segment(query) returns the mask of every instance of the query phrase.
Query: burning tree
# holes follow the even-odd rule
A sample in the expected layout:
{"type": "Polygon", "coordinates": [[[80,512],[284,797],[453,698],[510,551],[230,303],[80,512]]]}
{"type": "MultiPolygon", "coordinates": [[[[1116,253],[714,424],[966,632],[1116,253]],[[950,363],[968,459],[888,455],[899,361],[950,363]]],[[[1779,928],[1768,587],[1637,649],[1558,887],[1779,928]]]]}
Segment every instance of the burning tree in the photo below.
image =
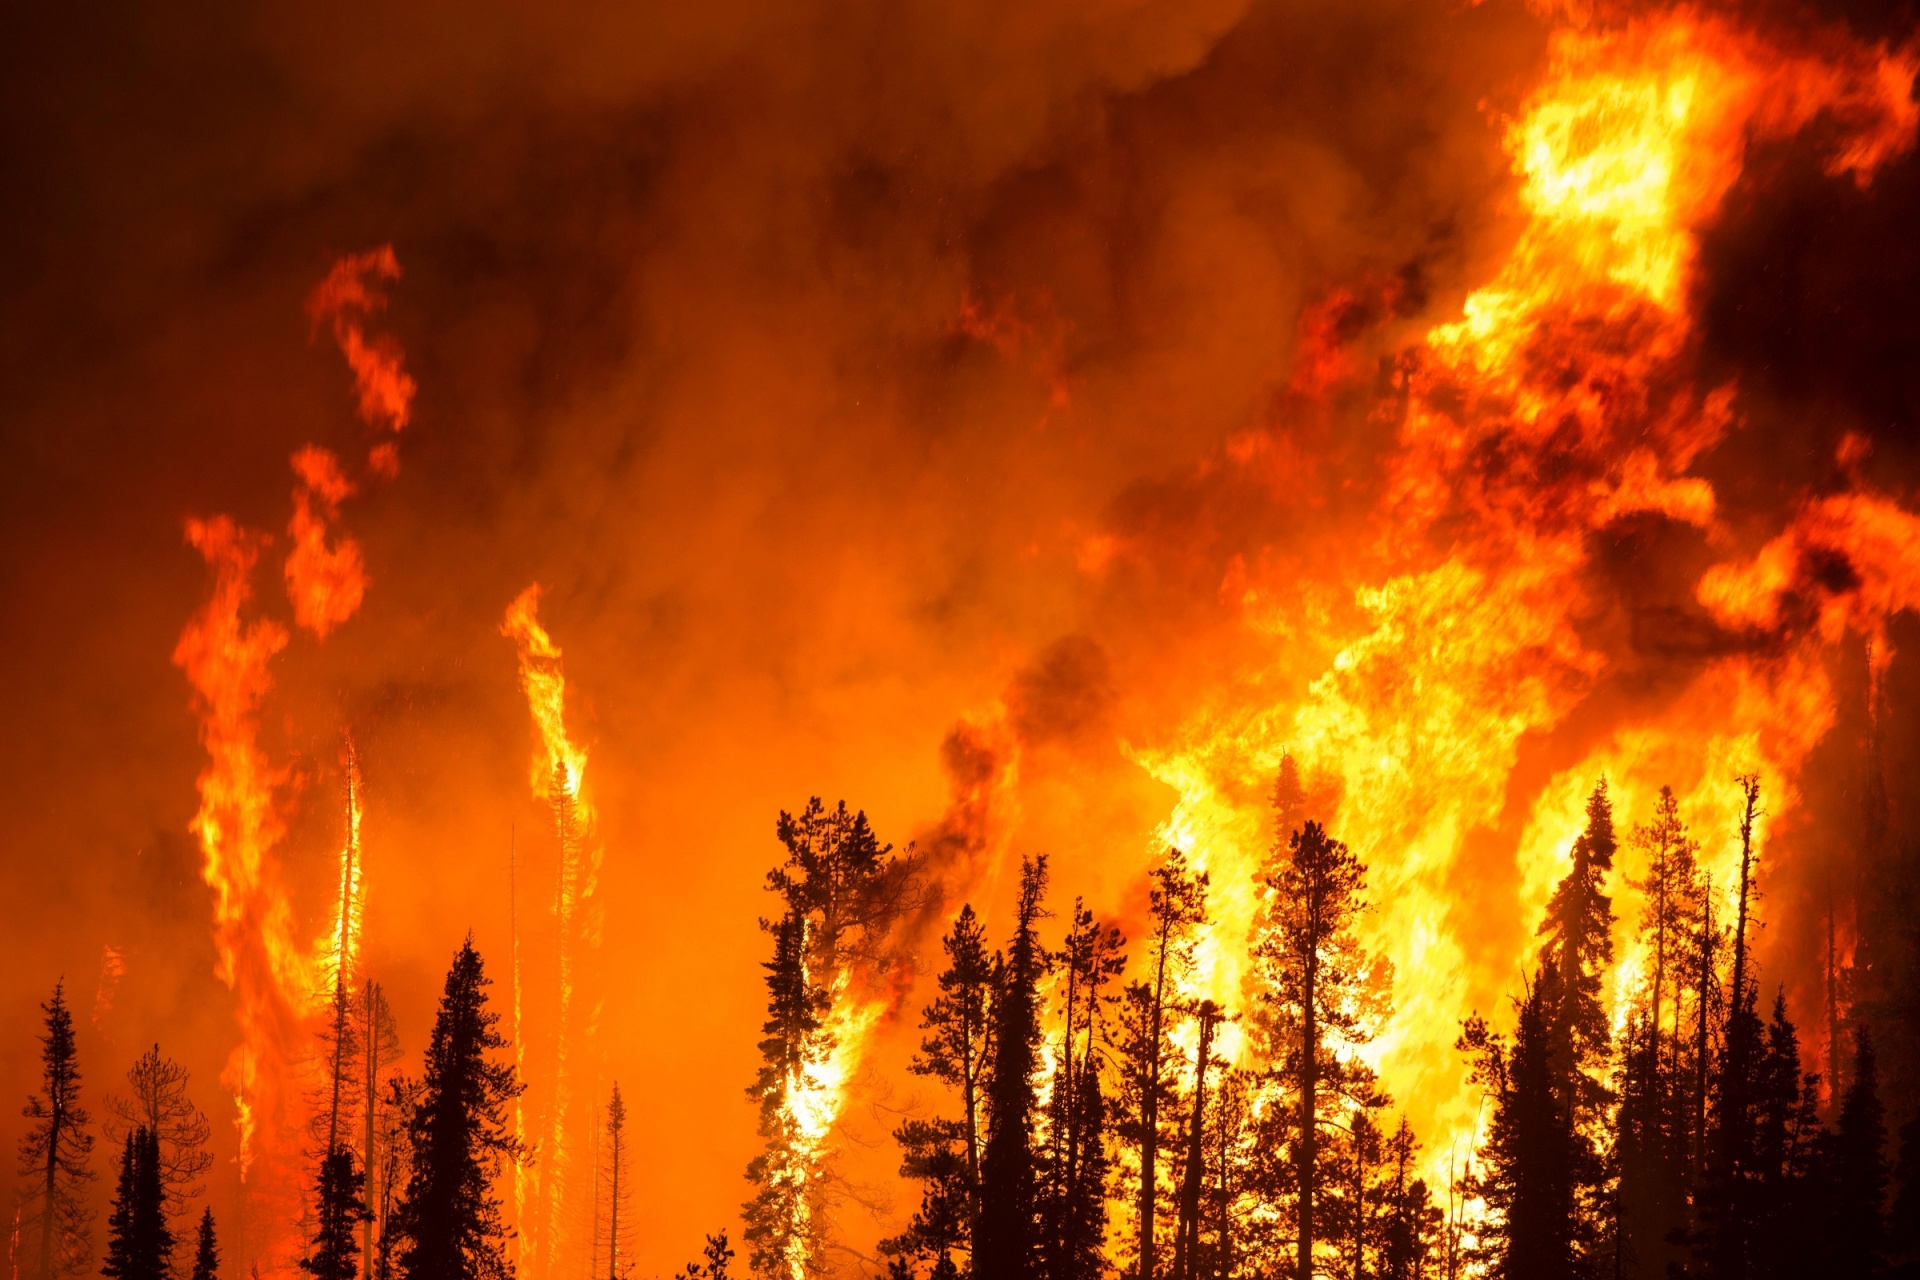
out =
{"type": "Polygon", "coordinates": [[[765,1151],[751,1162],[746,1176],[758,1190],[743,1208],[750,1265],[756,1276],[794,1280],[822,1272],[828,1240],[827,1211],[831,1177],[830,1138],[864,1023],[878,1010],[857,985],[880,969],[892,923],[911,902],[918,868],[912,855],[897,856],[875,836],[863,812],[850,812],[843,801],[830,811],[814,797],[798,817],[782,811],[775,829],[788,857],[768,875],[767,886],[782,899],[783,914],[760,922],[776,943],[768,969],[769,1015],[760,1049],[763,1064],[747,1096],[758,1104],[765,1151]]]}
{"type": "Polygon", "coordinates": [[[1134,1153],[1137,1178],[1134,1200],[1138,1275],[1144,1279],[1155,1276],[1157,1220],[1162,1208],[1158,1187],[1158,1166],[1162,1142],[1175,1140],[1171,1102],[1177,1097],[1176,1052],[1172,1039],[1174,1024],[1186,1010],[1178,995],[1192,968],[1197,929],[1206,919],[1207,874],[1191,871],[1184,851],[1173,848],[1152,874],[1149,914],[1148,977],[1128,983],[1123,993],[1113,1047],[1120,1064],[1117,1134],[1134,1153]]]}
{"type": "Polygon", "coordinates": [[[109,1222],[109,1246],[100,1272],[111,1280],[163,1280],[171,1274],[174,1239],[166,1219],[158,1137],[146,1128],[137,1128],[124,1138],[120,1171],[109,1222]]]}
{"type": "Polygon", "coordinates": [[[1274,862],[1264,876],[1266,903],[1254,949],[1261,987],[1261,1022],[1280,1085],[1291,1104],[1282,1110],[1291,1162],[1295,1234],[1294,1271],[1300,1280],[1312,1280],[1315,1244],[1340,1238],[1316,1217],[1327,1176],[1324,1132],[1335,1119],[1352,1120],[1355,1107],[1380,1105],[1370,1069],[1351,1052],[1370,1038],[1373,1023],[1381,1014],[1390,971],[1359,947],[1354,926],[1365,908],[1365,867],[1343,842],[1333,839],[1317,822],[1309,820],[1296,830],[1278,833],[1274,862]]]}

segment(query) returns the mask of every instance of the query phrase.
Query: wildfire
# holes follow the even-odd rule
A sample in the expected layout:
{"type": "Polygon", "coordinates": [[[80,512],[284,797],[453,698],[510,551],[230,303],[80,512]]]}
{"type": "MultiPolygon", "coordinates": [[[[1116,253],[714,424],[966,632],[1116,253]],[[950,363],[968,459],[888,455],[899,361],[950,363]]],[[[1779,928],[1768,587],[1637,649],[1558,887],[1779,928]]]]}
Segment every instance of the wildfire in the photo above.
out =
{"type": "MultiPolygon", "coordinates": [[[[1502,268],[1407,361],[1406,403],[1379,526],[1390,532],[1340,571],[1354,589],[1351,612],[1321,607],[1299,581],[1251,584],[1245,595],[1249,624],[1326,658],[1318,670],[1276,665],[1271,682],[1303,690],[1280,707],[1205,706],[1178,740],[1136,756],[1180,796],[1160,836],[1213,876],[1212,927],[1199,952],[1198,992],[1232,1001],[1240,992],[1257,899],[1252,879],[1274,836],[1263,798],[1285,751],[1294,753],[1313,793],[1310,807],[1371,863],[1369,946],[1395,966],[1395,1014],[1363,1052],[1439,1156],[1474,1135],[1478,1110],[1450,1047],[1466,1010],[1504,1014],[1595,780],[1607,778],[1621,823],[1644,819],[1662,783],[1672,783],[1716,885],[1730,893],[1739,772],[1758,772],[1777,816],[1794,804],[1797,769],[1835,717],[1820,648],[1850,631],[1880,638],[1885,615],[1920,601],[1920,520],[1889,500],[1855,492],[1817,502],[1750,561],[1721,564],[1702,579],[1699,597],[1720,624],[1744,632],[1791,632],[1805,641],[1765,658],[1738,653],[1703,664],[1682,694],[1643,720],[1619,724],[1525,795],[1512,790],[1524,743],[1560,728],[1608,671],[1608,656],[1581,636],[1590,535],[1625,514],[1644,511],[1700,528],[1723,547],[1712,487],[1688,468],[1737,425],[1730,388],[1696,395],[1684,374],[1694,341],[1688,302],[1700,226],[1733,187],[1751,141],[1792,135],[1819,116],[1838,126],[1828,171],[1860,180],[1914,142],[1913,56],[1823,36],[1817,50],[1789,52],[1686,7],[1659,17],[1555,34],[1546,78],[1504,134],[1526,220],[1502,268]],[[1517,903],[1489,887],[1510,882],[1518,871],[1517,903]]],[[[1643,959],[1625,947],[1612,989],[1624,1003],[1643,959]]],[[[1616,885],[1644,871],[1624,846],[1616,885]]],[[[1624,894],[1616,904],[1624,926],[1638,911],[1624,894]]]]}
{"type": "MultiPolygon", "coordinates": [[[[270,540],[222,516],[187,521],[187,538],[213,571],[212,591],[179,638],[172,660],[187,675],[208,763],[198,778],[200,807],[191,825],[203,854],[203,878],[214,891],[214,932],[221,979],[235,992],[239,1037],[220,1078],[234,1096],[240,1178],[252,1182],[269,1234],[261,1265],[277,1269],[295,1244],[282,1226],[296,1217],[300,1118],[295,1083],[309,1037],[309,1021],[350,973],[358,955],[363,905],[362,784],[351,738],[346,747],[346,815],[337,898],[328,925],[312,943],[300,943],[293,905],[273,853],[287,829],[278,798],[291,777],[259,744],[259,716],[272,684],[269,663],[291,641],[288,629],[269,617],[250,617],[253,573],[270,540]]],[[[284,579],[296,624],[322,639],[357,612],[368,586],[358,542],[334,531],[342,502],[356,491],[332,452],[309,444],[291,457],[296,478],[284,579]]],[[[341,260],[308,301],[313,322],[329,319],[356,378],[362,417],[386,433],[405,426],[414,385],[401,369],[399,348],[389,338],[366,340],[358,319],[385,306],[377,283],[400,274],[390,247],[341,260]]],[[[391,441],[382,441],[368,459],[374,474],[390,476],[398,465],[391,441]]]]}
{"type": "Polygon", "coordinates": [[[571,1209],[581,1190],[572,1150],[583,1120],[573,1086],[573,1057],[591,1031],[597,1008],[585,1007],[576,989],[584,963],[599,944],[599,918],[596,891],[602,853],[595,834],[595,814],[582,789],[587,754],[568,737],[565,725],[565,679],[561,652],[537,617],[541,587],[531,585],[508,606],[500,631],[515,642],[521,681],[539,744],[532,759],[531,788],[551,808],[559,859],[554,911],[558,936],[558,981],[551,1090],[541,1154],[538,1216],[529,1234],[538,1261],[550,1274],[567,1250],[571,1209]]]}

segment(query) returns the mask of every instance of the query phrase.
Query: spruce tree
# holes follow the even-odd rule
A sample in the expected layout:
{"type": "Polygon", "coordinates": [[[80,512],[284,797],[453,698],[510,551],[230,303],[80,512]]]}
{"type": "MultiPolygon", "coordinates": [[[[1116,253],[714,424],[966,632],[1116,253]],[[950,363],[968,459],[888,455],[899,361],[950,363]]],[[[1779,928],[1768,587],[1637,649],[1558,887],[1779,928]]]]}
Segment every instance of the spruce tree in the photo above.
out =
{"type": "Polygon", "coordinates": [[[1739,778],[1744,802],[1740,826],[1741,848],[1726,1019],[1713,1096],[1711,1137],[1695,1203],[1696,1260],[1704,1273],[1720,1280],[1742,1280],[1752,1273],[1756,1219],[1754,1102],[1760,1086],[1759,1076],[1764,1025],[1759,1017],[1749,949],[1756,853],[1754,837],[1759,811],[1759,785],[1754,774],[1739,778]]]}
{"type": "Polygon", "coordinates": [[[1440,1211],[1433,1205],[1426,1183],[1412,1172],[1419,1145],[1404,1115],[1384,1149],[1390,1176],[1385,1191],[1385,1219],[1378,1274],[1379,1280],[1418,1280],[1426,1274],[1426,1265],[1439,1225],[1440,1211]]]}
{"type": "Polygon", "coordinates": [[[124,1143],[120,1171],[109,1221],[109,1244],[100,1272],[113,1280],[164,1280],[171,1272],[174,1241],[166,1219],[158,1140],[151,1130],[141,1127],[128,1134],[124,1143]]]}
{"type": "Polygon", "coordinates": [[[627,1228],[623,1226],[623,1214],[630,1196],[630,1186],[623,1185],[623,1178],[630,1182],[626,1146],[626,1108],[616,1081],[612,1088],[607,1110],[605,1162],[609,1187],[608,1200],[608,1257],[607,1280],[623,1280],[622,1248],[627,1228]]]}
{"type": "MultiPolygon", "coordinates": [[[[945,1246],[948,1252],[963,1246],[970,1253],[979,1212],[980,1153],[984,1140],[984,1087],[989,1068],[991,1043],[990,996],[995,979],[982,925],[970,904],[963,905],[942,943],[948,966],[938,975],[939,995],[923,1010],[921,1047],[909,1066],[911,1072],[941,1081],[957,1094],[959,1117],[950,1122],[962,1150],[959,1212],[961,1235],[945,1246]]],[[[939,1179],[942,1197],[951,1193],[952,1178],[943,1174],[939,1179]]],[[[937,1208],[933,1216],[942,1220],[952,1215],[937,1208]]]]}
{"type": "Polygon", "coordinates": [[[1297,1280],[1312,1280],[1315,1243],[1338,1238],[1317,1218],[1323,1180],[1323,1129],[1336,1098],[1372,1094],[1372,1073],[1350,1053],[1338,1052],[1369,1040],[1372,1019],[1380,1013],[1383,970],[1359,947],[1354,928],[1365,907],[1365,868],[1343,843],[1332,838],[1317,822],[1309,821],[1285,838],[1284,855],[1265,873],[1266,905],[1253,950],[1263,984],[1280,1080],[1292,1099],[1290,1148],[1296,1250],[1292,1268],[1297,1280]]]}
{"type": "Polygon", "coordinates": [[[1605,1174],[1597,1141],[1612,1098],[1605,1079],[1610,1065],[1610,1016],[1601,992],[1613,959],[1611,899],[1604,889],[1618,847],[1605,778],[1597,782],[1587,801],[1585,830],[1573,841],[1570,870],[1555,888],[1539,931],[1543,937],[1542,964],[1554,969],[1558,1004],[1547,1012],[1552,1083],[1571,1130],[1576,1215],[1575,1266],[1593,1271],[1598,1244],[1594,1227],[1606,1215],[1600,1202],[1605,1174]]]}
{"type": "Polygon", "coordinates": [[[1885,1153],[1886,1132],[1883,1107],[1878,1092],[1878,1073],[1871,1036],[1864,1027],[1855,1029],[1855,1053],[1833,1138],[1832,1188],[1834,1211],[1830,1231],[1832,1275],[1868,1280],[1883,1273],[1886,1222],[1884,1216],[1888,1177],[1885,1153]]]}
{"type": "Polygon", "coordinates": [[[218,1280],[220,1258],[213,1212],[210,1207],[203,1210],[197,1230],[195,1255],[190,1280],[218,1280]]]}
{"type": "Polygon", "coordinates": [[[354,1280],[359,1273],[355,1234],[367,1215],[364,1197],[365,1175],[356,1165],[350,1150],[336,1146],[321,1162],[316,1191],[317,1224],[306,1255],[299,1267],[318,1280],[354,1280]]]}
{"type": "Polygon", "coordinates": [[[1161,1208],[1158,1186],[1159,1156],[1179,1084],[1174,1073],[1177,1056],[1170,1038],[1182,1010],[1176,996],[1180,982],[1192,968],[1196,930],[1204,923],[1208,876],[1190,870],[1184,851],[1173,849],[1151,875],[1149,902],[1148,977],[1129,983],[1123,993],[1115,1047],[1120,1077],[1118,1136],[1136,1153],[1138,1176],[1134,1199],[1137,1256],[1136,1280],[1153,1280],[1157,1274],[1156,1221],[1161,1208]]]}
{"type": "Polygon", "coordinates": [[[1896,1189],[1888,1219],[1888,1251],[1891,1262],[1890,1273],[1898,1280],[1920,1280],[1920,1113],[1902,1125],[1899,1137],[1899,1149],[1894,1173],[1896,1189]]]}
{"type": "Polygon", "coordinates": [[[1106,1007],[1114,999],[1105,990],[1124,970],[1123,940],[1116,928],[1101,925],[1080,900],[1076,899],[1067,936],[1055,962],[1064,970],[1061,1033],[1056,1049],[1040,1190],[1043,1247],[1049,1276],[1057,1280],[1098,1274],[1106,1220],[1106,1103],[1099,1079],[1098,1034],[1106,1007]]]}
{"type": "Polygon", "coordinates": [[[1479,1230],[1481,1259],[1496,1280],[1546,1280],[1571,1276],[1576,1268],[1575,1139],[1555,1070],[1553,1020],[1560,1006],[1559,967],[1542,967],[1520,1003],[1518,1023],[1510,1046],[1477,1017],[1468,1019],[1459,1044],[1473,1058],[1473,1079],[1485,1086],[1492,1100],[1492,1114],[1483,1154],[1483,1169],[1469,1187],[1485,1200],[1490,1214],[1479,1230]]]}
{"type": "Polygon", "coordinates": [[[398,1267],[407,1280],[508,1280],[513,1275],[504,1250],[506,1231],[491,1187],[503,1161],[522,1159],[523,1153],[509,1126],[508,1104],[522,1091],[511,1061],[494,1056],[509,1045],[496,1028],[499,1016],[487,1007],[484,965],[470,938],[463,943],[450,968],[428,1046],[419,1101],[406,1131],[411,1156],[405,1192],[392,1217],[401,1238],[398,1267]]]}
{"type": "Polygon", "coordinates": [[[792,909],[773,926],[775,946],[772,959],[765,964],[769,1014],[759,1046],[763,1065],[748,1096],[759,1103],[759,1132],[767,1148],[750,1163],[746,1176],[758,1191],[742,1210],[751,1271],[759,1276],[786,1276],[793,1260],[817,1258],[820,1246],[820,1188],[808,1169],[797,1166],[798,1120],[787,1103],[792,1092],[824,1061],[829,1050],[821,1024],[830,1002],[829,992],[811,978],[807,963],[807,917],[792,909]]]}
{"type": "Polygon", "coordinates": [[[1048,959],[1036,933],[1047,883],[1046,857],[1042,856],[1024,862],[1017,906],[1015,931],[1007,953],[1004,978],[996,1001],[994,1063],[987,1099],[988,1133],[981,1164],[981,1212],[974,1266],[976,1275],[1004,1280],[1023,1280],[1038,1274],[1037,1173],[1035,1155],[1035,1083],[1040,1064],[1039,986],[1048,959]]]}
{"type": "Polygon", "coordinates": [[[79,1274],[90,1261],[92,1212],[86,1197],[94,1176],[89,1164],[93,1139],[88,1130],[89,1116],[80,1101],[80,1075],[72,1017],[64,1000],[63,983],[58,983],[43,1009],[41,1090],[30,1097],[22,1113],[29,1122],[19,1149],[19,1171],[23,1187],[21,1222],[37,1236],[24,1243],[21,1256],[35,1259],[31,1274],[41,1280],[79,1274]]]}

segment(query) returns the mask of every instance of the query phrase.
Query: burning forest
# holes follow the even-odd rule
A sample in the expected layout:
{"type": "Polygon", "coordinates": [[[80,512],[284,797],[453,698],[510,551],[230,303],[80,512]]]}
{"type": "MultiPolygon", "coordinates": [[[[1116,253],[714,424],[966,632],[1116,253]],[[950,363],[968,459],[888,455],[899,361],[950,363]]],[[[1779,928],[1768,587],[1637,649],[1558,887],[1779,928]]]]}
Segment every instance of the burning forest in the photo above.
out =
{"type": "Polygon", "coordinates": [[[1920,590],[1920,24],[1911,7],[1832,0],[899,4],[509,5],[475,3],[10,13],[4,95],[7,743],[0,1082],[18,1095],[8,1280],[961,1280],[1581,1280],[1920,1277],[1920,590]]]}

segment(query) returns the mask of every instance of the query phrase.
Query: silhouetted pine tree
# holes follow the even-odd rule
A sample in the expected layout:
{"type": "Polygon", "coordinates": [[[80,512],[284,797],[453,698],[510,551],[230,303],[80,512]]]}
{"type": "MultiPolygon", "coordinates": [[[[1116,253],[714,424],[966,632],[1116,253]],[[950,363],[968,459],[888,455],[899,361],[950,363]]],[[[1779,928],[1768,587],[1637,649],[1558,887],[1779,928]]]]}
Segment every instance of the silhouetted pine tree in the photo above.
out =
{"type": "Polygon", "coordinates": [[[38,1236],[22,1242],[20,1256],[38,1259],[31,1274],[42,1280],[80,1273],[90,1261],[92,1211],[87,1201],[87,1189],[94,1176],[89,1164],[93,1140],[88,1130],[89,1115],[80,1102],[80,1075],[72,1018],[64,1000],[63,985],[59,982],[43,1008],[42,1079],[40,1091],[30,1096],[23,1112],[29,1123],[20,1145],[19,1170],[22,1183],[21,1223],[38,1236]]]}
{"type": "Polygon", "coordinates": [[[1681,1013],[1683,992],[1689,988],[1687,956],[1698,930],[1704,890],[1696,862],[1697,845],[1688,835],[1671,788],[1662,787],[1652,822],[1635,829],[1633,839],[1645,857],[1647,868],[1639,935],[1650,965],[1644,994],[1631,1016],[1619,1055],[1619,1093],[1612,1161],[1617,1175],[1615,1240],[1620,1276],[1663,1280],[1684,1254],[1676,1240],[1687,1219],[1687,1188],[1690,1042],[1681,1013]]]}
{"type": "Polygon", "coordinates": [[[1188,1129],[1186,1147],[1182,1155],[1182,1174],[1177,1203],[1177,1217],[1173,1280],[1197,1280],[1200,1274],[1203,1195],[1207,1180],[1206,1132],[1209,1072],[1227,1065],[1212,1053],[1214,1031],[1221,1020],[1221,1010],[1209,999],[1197,1005],[1196,1016],[1199,1026],[1194,1069],[1194,1084],[1188,1095],[1188,1129]]]}
{"type": "Polygon", "coordinates": [[[1742,849],[1737,890],[1731,976],[1727,996],[1727,1015],[1714,1089],[1712,1129],[1704,1171],[1695,1197],[1696,1269],[1715,1280],[1745,1280],[1752,1272],[1756,1211],[1754,1102],[1759,1090],[1763,1030],[1751,968],[1748,931],[1751,919],[1755,865],[1754,832],[1758,815],[1759,785],[1754,774],[1739,778],[1744,800],[1740,830],[1742,849]]]}
{"type": "Polygon", "coordinates": [[[607,1280],[623,1280],[623,1249],[630,1226],[622,1221],[631,1195],[626,1142],[626,1109],[616,1081],[609,1100],[605,1128],[606,1145],[603,1159],[608,1185],[608,1252],[607,1280]]]}
{"type": "Polygon", "coordinates": [[[195,1255],[190,1280],[218,1280],[220,1258],[214,1216],[211,1208],[205,1208],[198,1224],[195,1255]]]}
{"type": "Polygon", "coordinates": [[[321,1161],[316,1192],[317,1220],[315,1232],[300,1268],[319,1280],[354,1280],[359,1273],[355,1232],[367,1215],[364,1197],[365,1174],[356,1167],[351,1151],[338,1146],[321,1161]]]}
{"type": "Polygon", "coordinates": [[[1171,1035],[1181,1010],[1175,997],[1181,978],[1191,970],[1195,930],[1205,919],[1207,876],[1190,872],[1184,851],[1173,849],[1151,875],[1149,902],[1149,977],[1126,984],[1113,1043],[1119,1069],[1116,1134],[1135,1154],[1137,1178],[1134,1197],[1137,1259],[1135,1280],[1154,1280],[1157,1266],[1157,1220],[1161,1207],[1157,1184],[1162,1143],[1173,1137],[1171,1102],[1177,1095],[1176,1060],[1171,1035]]]}
{"type": "Polygon", "coordinates": [[[1036,933],[1047,882],[1046,858],[1042,856],[1024,862],[1014,932],[1007,954],[1003,981],[996,1001],[993,1070],[987,1095],[988,1134],[981,1163],[981,1212],[973,1270],[982,1279],[1019,1280],[1038,1275],[1040,1250],[1037,1218],[1037,1176],[1035,1144],[1035,1082],[1040,1064],[1039,984],[1048,959],[1036,933]]]}
{"type": "Polygon", "coordinates": [[[508,1280],[512,1273],[504,1252],[506,1232],[491,1185],[503,1161],[523,1159],[523,1151],[509,1128],[508,1103],[522,1091],[511,1061],[492,1056],[509,1045],[496,1029],[499,1016],[487,1007],[483,961],[468,938],[449,970],[426,1055],[421,1097],[408,1126],[410,1165],[405,1192],[392,1217],[402,1238],[397,1265],[407,1280],[508,1280]]]}
{"type": "Polygon", "coordinates": [[[923,1010],[921,1047],[908,1066],[912,1073],[940,1080],[957,1094],[960,1117],[909,1121],[894,1133],[903,1150],[902,1175],[922,1182],[922,1205],[903,1234],[881,1244],[882,1253],[914,1256],[932,1265],[958,1251],[971,1255],[979,1211],[980,1152],[984,1137],[984,1089],[990,1066],[992,995],[995,977],[979,919],[970,904],[962,907],[942,943],[948,966],[938,975],[939,995],[923,1010]]]}
{"type": "Polygon", "coordinates": [[[1102,1265],[1100,1251],[1105,1238],[1108,1160],[1105,1148],[1106,1102],[1099,1078],[1098,1035],[1110,997],[1104,992],[1124,970],[1123,940],[1116,928],[1101,926],[1082,901],[1076,900],[1066,940],[1055,961],[1065,970],[1060,1040],[1054,1052],[1055,1065],[1042,1167],[1040,1216],[1047,1274],[1053,1280],[1078,1280],[1099,1275],[1102,1265]]]}
{"type": "Polygon", "coordinates": [[[1797,1031],[1787,1016],[1784,994],[1777,994],[1754,1091],[1753,1201],[1754,1205],[1753,1274],[1763,1280],[1782,1280],[1814,1274],[1821,1264],[1819,1232],[1809,1226],[1825,1219],[1816,1163],[1821,1149],[1818,1116],[1818,1076],[1802,1074],[1797,1031]]]}
{"type": "Polygon", "coordinates": [[[1543,966],[1521,1003],[1515,1037],[1510,1047],[1476,1016],[1467,1021],[1460,1044],[1474,1059],[1474,1077],[1491,1095],[1492,1115],[1483,1155],[1483,1168],[1470,1188],[1485,1198],[1489,1212],[1479,1234],[1481,1259],[1498,1280],[1560,1280],[1576,1273],[1575,1141],[1554,1066],[1551,1019],[1560,1005],[1559,968],[1543,966]]]}
{"type": "Polygon", "coordinates": [[[1433,1203],[1426,1183],[1412,1173],[1419,1146],[1404,1115],[1384,1151],[1390,1175],[1385,1190],[1384,1229],[1377,1275],[1380,1280],[1418,1280],[1425,1275],[1440,1224],[1441,1212],[1433,1203]]]}
{"type": "Polygon", "coordinates": [[[1596,1272],[1601,1223],[1615,1216],[1604,1202],[1606,1174],[1598,1142],[1612,1098],[1606,1083],[1610,1057],[1610,1018],[1601,990],[1613,960],[1611,899],[1604,890],[1617,845],[1606,781],[1602,778],[1590,794],[1586,808],[1586,827],[1571,849],[1571,868],[1553,892],[1540,931],[1543,936],[1542,964],[1556,970],[1557,1005],[1547,1010],[1551,1073],[1560,1108],[1566,1113],[1573,1143],[1571,1171],[1575,1201],[1574,1274],[1596,1272]]]}
{"type": "Polygon", "coordinates": [[[109,1221],[109,1244],[100,1273],[115,1280],[164,1280],[171,1270],[174,1241],[165,1215],[158,1142],[153,1132],[141,1126],[126,1137],[119,1176],[109,1221]]]}
{"type": "Polygon", "coordinates": [[[1833,1139],[1832,1191],[1834,1210],[1829,1236],[1831,1268],[1826,1274],[1868,1280],[1882,1274],[1884,1263],[1885,1227],[1884,1214],[1888,1175],[1885,1153],[1886,1134],[1883,1107],[1878,1094],[1878,1074],[1871,1037],[1864,1027],[1855,1031],[1855,1054],[1833,1139]]]}
{"type": "Polygon", "coordinates": [[[1291,1098],[1289,1148],[1294,1204],[1294,1273],[1298,1280],[1312,1280],[1314,1243],[1339,1240],[1339,1234],[1316,1219],[1325,1177],[1322,1129],[1337,1099],[1372,1099],[1372,1074],[1355,1056],[1335,1052],[1337,1045],[1354,1046],[1371,1038],[1370,1018],[1383,1011],[1380,973],[1357,942],[1354,927],[1364,909],[1364,867],[1349,849],[1311,820],[1285,837],[1284,854],[1263,875],[1267,897],[1254,946],[1279,1081],[1291,1098]]]}

